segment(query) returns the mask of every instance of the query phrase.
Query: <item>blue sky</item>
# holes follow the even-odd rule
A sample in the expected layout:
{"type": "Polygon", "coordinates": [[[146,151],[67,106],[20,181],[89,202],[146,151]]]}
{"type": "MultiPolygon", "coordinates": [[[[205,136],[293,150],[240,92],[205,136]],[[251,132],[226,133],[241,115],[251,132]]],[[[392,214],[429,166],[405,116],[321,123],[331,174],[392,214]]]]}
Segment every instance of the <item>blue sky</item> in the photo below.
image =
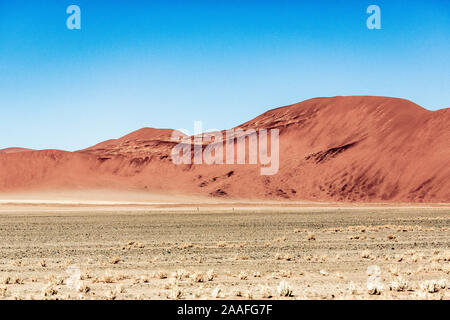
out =
{"type": "Polygon", "coordinates": [[[183,128],[193,131],[194,120],[203,120],[204,129],[220,129],[231,128],[252,118],[269,109],[319,96],[352,95],[380,95],[407,98],[431,110],[450,106],[450,0],[328,1],[212,1],[90,1],[62,0],[48,1],[0,0],[0,104],[2,119],[0,129],[0,148],[14,146],[37,148],[81,149],[106,139],[115,138],[142,127],[183,128]],[[381,6],[382,30],[366,29],[366,8],[372,4],[381,6]],[[66,7],[76,3],[81,9],[81,30],[68,30],[66,26],[66,7]]]}

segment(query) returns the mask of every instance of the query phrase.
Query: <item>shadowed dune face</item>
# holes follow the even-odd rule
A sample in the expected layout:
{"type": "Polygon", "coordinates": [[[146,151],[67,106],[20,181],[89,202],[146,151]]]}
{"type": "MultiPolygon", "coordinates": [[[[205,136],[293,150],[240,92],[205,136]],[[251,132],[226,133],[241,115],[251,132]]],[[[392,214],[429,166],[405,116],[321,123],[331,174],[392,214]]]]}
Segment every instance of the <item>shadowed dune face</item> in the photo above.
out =
{"type": "Polygon", "coordinates": [[[172,192],[220,197],[285,200],[348,201],[439,202],[450,202],[450,110],[429,111],[407,100],[391,98],[358,96],[350,97],[316,98],[292,105],[271,110],[237,127],[244,130],[253,129],[280,129],[280,166],[277,175],[261,176],[258,164],[234,165],[174,165],[171,160],[171,150],[177,143],[171,140],[173,130],[145,128],[118,139],[108,140],[90,148],[75,152],[52,150],[6,153],[0,151],[0,190],[4,192],[59,188],[94,188],[137,189],[158,192],[172,192]]]}

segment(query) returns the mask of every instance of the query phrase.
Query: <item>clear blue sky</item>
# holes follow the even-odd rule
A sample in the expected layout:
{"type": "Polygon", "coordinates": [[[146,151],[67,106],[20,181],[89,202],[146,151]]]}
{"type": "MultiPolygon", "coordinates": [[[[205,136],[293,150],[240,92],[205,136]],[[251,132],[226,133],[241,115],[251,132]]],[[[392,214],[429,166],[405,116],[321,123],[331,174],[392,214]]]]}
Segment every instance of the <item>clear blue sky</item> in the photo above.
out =
{"type": "Polygon", "coordinates": [[[192,131],[194,120],[202,120],[206,129],[226,129],[242,123],[269,109],[319,96],[352,95],[383,95],[409,99],[429,109],[450,107],[450,0],[326,1],[235,1],[231,0],[187,1],[128,1],[62,0],[48,1],[0,0],[0,105],[1,111],[0,148],[12,146],[74,150],[86,147],[106,139],[115,138],[145,126],[164,128],[185,128],[192,131]],[[381,7],[382,30],[367,30],[366,25],[366,8],[373,3],[381,7]],[[81,30],[67,30],[66,25],[66,9],[71,3],[81,7],[81,30]]]}

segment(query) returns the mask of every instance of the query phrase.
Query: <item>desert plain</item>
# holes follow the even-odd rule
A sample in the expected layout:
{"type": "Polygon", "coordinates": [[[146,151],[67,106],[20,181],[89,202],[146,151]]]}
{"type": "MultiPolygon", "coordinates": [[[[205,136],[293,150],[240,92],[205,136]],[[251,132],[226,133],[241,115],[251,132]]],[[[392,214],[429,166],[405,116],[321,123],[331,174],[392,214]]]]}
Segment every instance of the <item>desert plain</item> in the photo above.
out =
{"type": "Polygon", "coordinates": [[[36,201],[29,195],[12,197],[3,195],[0,204],[0,299],[320,299],[450,299],[450,206],[443,204],[362,204],[264,201],[255,202],[179,197],[154,197],[146,203],[137,195],[125,201],[112,201],[114,194],[101,198],[76,201],[72,198],[42,196],[36,201]]]}

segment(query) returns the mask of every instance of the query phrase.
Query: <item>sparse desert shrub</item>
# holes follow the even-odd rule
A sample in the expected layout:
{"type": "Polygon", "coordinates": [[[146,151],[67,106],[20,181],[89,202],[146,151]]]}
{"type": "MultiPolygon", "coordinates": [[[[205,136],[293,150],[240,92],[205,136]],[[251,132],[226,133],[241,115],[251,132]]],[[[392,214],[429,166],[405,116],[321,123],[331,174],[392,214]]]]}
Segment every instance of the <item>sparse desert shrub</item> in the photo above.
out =
{"type": "Polygon", "coordinates": [[[388,272],[395,276],[399,276],[400,272],[398,268],[399,267],[394,266],[396,265],[392,265],[388,267],[388,272]]]}
{"type": "Polygon", "coordinates": [[[290,261],[293,260],[293,255],[291,254],[286,254],[284,257],[284,258],[286,261],[290,261]]]}
{"type": "Polygon", "coordinates": [[[6,286],[2,286],[1,288],[0,286],[0,297],[3,298],[7,297],[8,295],[8,290],[6,286]]]}
{"type": "Polygon", "coordinates": [[[260,285],[260,293],[263,299],[264,298],[272,298],[273,296],[272,289],[267,285],[260,285]]]}
{"type": "Polygon", "coordinates": [[[387,239],[390,240],[396,240],[396,236],[392,234],[388,234],[390,235],[387,235],[387,239]]]}
{"type": "Polygon", "coordinates": [[[287,237],[285,236],[284,236],[274,239],[274,242],[279,243],[283,242],[287,240],[287,237]]]}
{"type": "Polygon", "coordinates": [[[207,271],[206,276],[207,281],[213,281],[217,276],[217,274],[213,271],[215,270],[211,269],[207,271]]]}
{"type": "Polygon", "coordinates": [[[47,264],[45,260],[43,259],[41,259],[39,263],[42,268],[43,266],[43,268],[47,266],[47,264]]]}
{"type": "Polygon", "coordinates": [[[375,283],[368,283],[367,286],[368,293],[371,295],[380,295],[382,291],[383,287],[379,283],[373,282],[375,283]]]}
{"type": "Polygon", "coordinates": [[[181,249],[188,249],[193,247],[194,245],[191,243],[186,243],[179,245],[178,248],[181,249]]]}
{"type": "Polygon", "coordinates": [[[246,261],[244,260],[249,260],[249,256],[244,256],[240,255],[240,256],[238,255],[234,257],[234,260],[242,260],[246,261]]]}
{"type": "Polygon", "coordinates": [[[443,278],[437,281],[438,288],[439,287],[441,289],[446,289],[448,287],[448,283],[447,279],[443,278]]]}
{"type": "Polygon", "coordinates": [[[47,276],[47,281],[49,285],[63,285],[64,283],[64,278],[56,276],[52,274],[49,274],[51,275],[47,276]]]}
{"type": "Polygon", "coordinates": [[[204,282],[206,281],[206,277],[204,273],[202,272],[195,272],[192,277],[192,281],[195,282],[199,283],[204,282]]]}
{"type": "Polygon", "coordinates": [[[227,243],[223,241],[219,241],[217,244],[217,247],[222,248],[227,246],[227,243]]]}
{"type": "Polygon", "coordinates": [[[117,256],[113,257],[110,261],[110,264],[117,264],[121,262],[122,261],[121,257],[117,256]]]}
{"type": "Polygon", "coordinates": [[[348,291],[349,291],[351,295],[357,295],[358,293],[357,287],[355,283],[354,282],[350,282],[348,286],[348,291]]]}
{"type": "Polygon", "coordinates": [[[273,273],[272,272],[272,277],[273,279],[286,278],[290,278],[292,276],[292,272],[291,271],[281,270],[273,273]]]}
{"type": "Polygon", "coordinates": [[[48,297],[53,296],[58,294],[58,290],[57,289],[54,285],[49,285],[45,287],[43,291],[44,296],[48,297]]]}
{"type": "Polygon", "coordinates": [[[159,279],[166,279],[168,276],[166,272],[162,271],[158,271],[155,273],[155,277],[159,279]]]}
{"type": "Polygon", "coordinates": [[[368,277],[367,282],[367,289],[369,294],[372,295],[380,295],[383,289],[383,285],[381,279],[381,270],[378,266],[374,265],[367,267],[367,273],[368,277]]]}
{"type": "Polygon", "coordinates": [[[16,260],[12,262],[12,265],[18,267],[22,265],[22,261],[19,259],[20,260],[16,260]]]}
{"type": "Polygon", "coordinates": [[[247,272],[243,271],[241,271],[238,276],[240,280],[246,280],[248,279],[248,275],[247,272]]]}
{"type": "Polygon", "coordinates": [[[247,242],[245,241],[243,242],[241,242],[237,244],[236,245],[237,248],[244,248],[247,244],[247,242]]]}
{"type": "Polygon", "coordinates": [[[83,270],[85,271],[81,274],[80,279],[81,280],[87,280],[91,278],[91,276],[88,270],[83,270]]]}
{"type": "Polygon", "coordinates": [[[281,277],[286,278],[290,278],[292,276],[292,272],[287,270],[280,270],[279,274],[280,274],[281,277]]]}
{"type": "Polygon", "coordinates": [[[104,275],[100,277],[97,277],[93,279],[93,283],[103,282],[104,283],[114,283],[115,281],[115,277],[111,270],[106,270],[104,275]]]}
{"type": "Polygon", "coordinates": [[[85,284],[84,284],[80,286],[78,290],[80,292],[86,294],[90,292],[91,290],[91,288],[85,284]]]}
{"type": "Polygon", "coordinates": [[[243,296],[243,292],[239,289],[236,289],[233,293],[234,296],[241,297],[243,296]]]}
{"type": "Polygon", "coordinates": [[[133,283],[134,284],[144,283],[148,283],[150,281],[148,276],[144,275],[140,275],[142,276],[138,276],[134,278],[133,283]]]}
{"type": "Polygon", "coordinates": [[[406,280],[401,277],[398,277],[398,278],[390,283],[389,287],[391,291],[395,291],[399,292],[403,291],[407,291],[411,290],[411,288],[409,284],[406,280]]]}
{"type": "Polygon", "coordinates": [[[12,283],[11,278],[12,277],[6,276],[2,278],[0,282],[2,284],[7,284],[5,285],[10,284],[12,283]]]}
{"type": "Polygon", "coordinates": [[[176,279],[181,280],[184,278],[188,278],[189,276],[189,272],[185,270],[181,269],[177,270],[177,271],[173,273],[173,277],[176,279]]]}
{"type": "Polygon", "coordinates": [[[371,252],[368,250],[364,250],[361,254],[361,258],[366,259],[370,259],[371,257],[371,252]]]}
{"type": "Polygon", "coordinates": [[[185,294],[183,290],[179,287],[178,286],[174,288],[170,291],[170,292],[168,296],[169,299],[173,299],[175,300],[183,298],[183,297],[185,294]]]}
{"type": "Polygon", "coordinates": [[[282,281],[281,281],[277,288],[277,293],[278,291],[279,296],[286,297],[292,297],[293,295],[293,291],[291,286],[284,280],[282,281]]]}
{"type": "Polygon", "coordinates": [[[223,291],[221,287],[219,286],[215,288],[214,288],[211,293],[211,296],[214,298],[219,298],[223,297],[223,291]]]}
{"type": "Polygon", "coordinates": [[[12,284],[23,284],[24,282],[24,278],[23,280],[20,276],[16,275],[12,278],[12,284]]]}
{"type": "Polygon", "coordinates": [[[106,299],[109,300],[115,300],[117,297],[117,292],[115,290],[109,289],[106,295],[106,299]]]}
{"type": "Polygon", "coordinates": [[[420,289],[425,292],[432,293],[438,292],[440,288],[440,286],[437,281],[433,280],[426,280],[420,284],[420,289]]]}
{"type": "Polygon", "coordinates": [[[322,269],[322,270],[319,271],[319,273],[323,276],[328,276],[328,272],[322,269]]]}

